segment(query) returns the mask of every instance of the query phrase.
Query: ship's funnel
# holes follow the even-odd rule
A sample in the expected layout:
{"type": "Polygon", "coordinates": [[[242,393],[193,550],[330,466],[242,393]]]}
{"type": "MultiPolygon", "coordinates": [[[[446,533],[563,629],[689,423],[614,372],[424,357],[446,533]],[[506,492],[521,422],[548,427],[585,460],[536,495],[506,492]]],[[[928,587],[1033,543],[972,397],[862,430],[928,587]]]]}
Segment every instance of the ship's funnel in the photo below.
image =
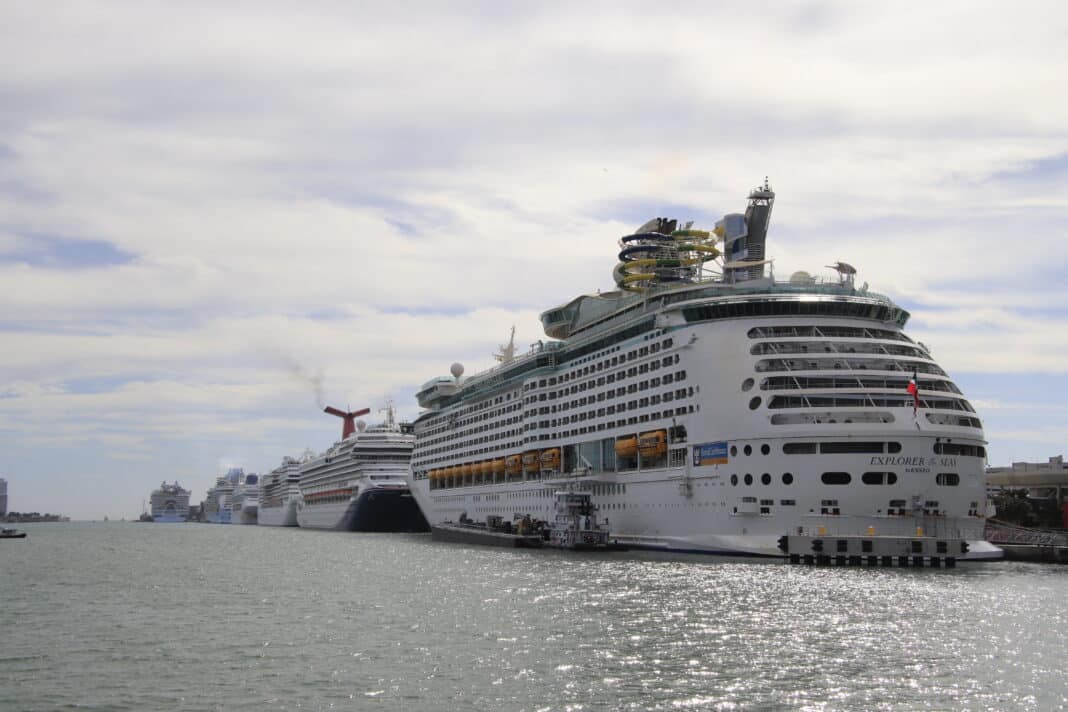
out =
{"type": "Polygon", "coordinates": [[[341,418],[344,420],[342,440],[353,434],[356,430],[355,418],[359,416],[364,415],[370,412],[370,408],[365,408],[357,411],[349,412],[345,412],[335,408],[328,406],[324,408],[324,412],[341,418]]]}

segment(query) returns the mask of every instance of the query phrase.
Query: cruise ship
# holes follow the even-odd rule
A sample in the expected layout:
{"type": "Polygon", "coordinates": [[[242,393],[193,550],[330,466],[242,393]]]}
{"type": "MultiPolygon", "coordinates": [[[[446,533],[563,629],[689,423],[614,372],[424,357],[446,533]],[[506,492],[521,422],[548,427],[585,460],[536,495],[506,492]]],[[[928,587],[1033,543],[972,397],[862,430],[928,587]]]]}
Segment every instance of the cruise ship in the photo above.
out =
{"type": "Polygon", "coordinates": [[[260,489],[259,484],[259,475],[252,473],[246,474],[242,472],[231,496],[231,524],[256,525],[258,518],[258,509],[260,489]]]}
{"type": "Polygon", "coordinates": [[[369,427],[355,421],[357,416],[369,413],[368,409],[348,413],[329,407],[324,411],[344,419],[342,439],[324,453],[302,464],[300,472],[300,498],[297,505],[297,518],[300,527],[368,532],[417,532],[429,530],[426,521],[411,494],[407,479],[413,442],[411,425],[396,422],[393,406],[388,404],[385,422],[369,427]]]}
{"type": "Polygon", "coordinates": [[[204,505],[203,516],[206,522],[213,523],[230,524],[232,515],[231,498],[235,488],[235,483],[241,474],[241,470],[230,470],[228,474],[217,478],[214,486],[208,490],[204,505]]]}
{"type": "Polygon", "coordinates": [[[258,520],[259,525],[298,527],[297,514],[297,505],[300,495],[299,485],[301,464],[314,458],[314,454],[307,450],[302,458],[284,457],[281,465],[264,476],[261,481],[258,520]]]}
{"type": "Polygon", "coordinates": [[[159,523],[172,523],[189,521],[189,500],[190,492],[182,488],[176,480],[173,484],[169,484],[164,481],[159,488],[152,492],[150,500],[150,508],[152,521],[159,523]]]}
{"type": "Polygon", "coordinates": [[[613,291],[580,296],[540,315],[548,339],[517,357],[514,339],[501,349],[496,367],[466,378],[461,363],[420,387],[411,476],[412,490],[431,525],[490,517],[551,519],[554,495],[563,489],[589,492],[614,542],[628,547],[690,553],[802,558],[829,554],[894,553],[919,553],[931,562],[999,558],[1002,552],[982,539],[987,508],[984,484],[985,440],[979,416],[926,347],[903,332],[910,314],[890,299],[855,284],[855,268],[840,261],[826,280],[798,271],[786,281],[776,281],[764,251],[775,196],[767,182],[749,193],[745,212],[726,215],[708,232],[666,217],[653,219],[619,240],[613,291]]]}

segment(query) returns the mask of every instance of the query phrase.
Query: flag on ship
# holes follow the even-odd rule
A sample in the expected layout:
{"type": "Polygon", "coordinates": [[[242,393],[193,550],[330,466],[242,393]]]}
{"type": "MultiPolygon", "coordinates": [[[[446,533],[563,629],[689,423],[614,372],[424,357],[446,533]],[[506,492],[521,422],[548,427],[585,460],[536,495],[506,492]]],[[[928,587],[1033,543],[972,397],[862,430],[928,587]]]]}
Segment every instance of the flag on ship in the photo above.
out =
{"type": "Polygon", "coordinates": [[[908,384],[907,389],[908,393],[912,395],[914,400],[914,417],[917,413],[920,402],[919,399],[919,394],[916,371],[915,370],[908,384]]]}

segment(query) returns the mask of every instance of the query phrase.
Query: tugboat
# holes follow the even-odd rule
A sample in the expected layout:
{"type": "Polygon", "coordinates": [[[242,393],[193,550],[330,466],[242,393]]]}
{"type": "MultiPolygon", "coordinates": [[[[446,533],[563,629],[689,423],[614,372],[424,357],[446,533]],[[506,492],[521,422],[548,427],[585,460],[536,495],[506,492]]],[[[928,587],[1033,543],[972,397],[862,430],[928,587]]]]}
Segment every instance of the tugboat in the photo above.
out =
{"type": "Polygon", "coordinates": [[[0,539],[6,539],[27,538],[27,532],[20,532],[12,528],[4,528],[0,530],[0,539]]]}
{"type": "Polygon", "coordinates": [[[555,517],[550,527],[547,545],[554,548],[591,551],[618,550],[620,546],[610,543],[608,529],[597,522],[597,508],[592,501],[592,496],[589,492],[571,491],[564,490],[556,492],[554,505],[555,517]]]}

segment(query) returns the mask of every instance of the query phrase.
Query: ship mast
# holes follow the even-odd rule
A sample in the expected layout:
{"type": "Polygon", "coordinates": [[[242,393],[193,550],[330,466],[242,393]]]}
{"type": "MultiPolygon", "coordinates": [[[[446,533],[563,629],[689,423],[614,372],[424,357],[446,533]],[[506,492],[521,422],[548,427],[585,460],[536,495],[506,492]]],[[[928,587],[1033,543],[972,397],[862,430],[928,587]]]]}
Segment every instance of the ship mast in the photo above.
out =
{"type": "Polygon", "coordinates": [[[516,347],[515,346],[514,338],[515,334],[515,328],[514,324],[511,328],[509,343],[499,346],[499,352],[494,355],[495,360],[501,363],[508,363],[514,360],[516,347]]]}

